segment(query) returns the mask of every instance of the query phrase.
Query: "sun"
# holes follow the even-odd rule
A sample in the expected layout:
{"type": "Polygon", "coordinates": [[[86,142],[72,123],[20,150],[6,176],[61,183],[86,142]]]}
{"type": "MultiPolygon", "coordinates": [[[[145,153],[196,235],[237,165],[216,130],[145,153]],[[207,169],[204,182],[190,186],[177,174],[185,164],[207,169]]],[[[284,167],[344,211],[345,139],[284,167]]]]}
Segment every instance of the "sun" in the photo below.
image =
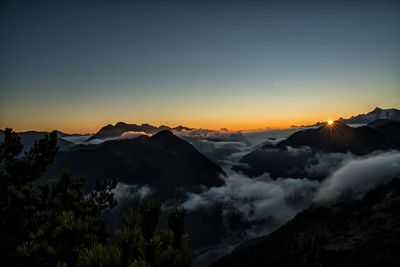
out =
{"type": "Polygon", "coordinates": [[[331,121],[330,119],[328,122],[329,125],[332,125],[333,123],[332,119],[331,121]]]}

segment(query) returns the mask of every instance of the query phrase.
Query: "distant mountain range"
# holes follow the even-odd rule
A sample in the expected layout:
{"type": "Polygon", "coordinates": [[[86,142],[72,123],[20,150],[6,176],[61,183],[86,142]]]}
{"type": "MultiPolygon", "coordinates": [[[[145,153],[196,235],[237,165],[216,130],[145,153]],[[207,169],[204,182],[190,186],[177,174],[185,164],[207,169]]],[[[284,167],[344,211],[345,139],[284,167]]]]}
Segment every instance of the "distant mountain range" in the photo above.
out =
{"type": "Polygon", "coordinates": [[[374,110],[366,114],[360,114],[347,119],[341,118],[337,119],[341,122],[348,124],[367,124],[379,119],[382,119],[396,121],[400,121],[400,110],[392,108],[390,109],[382,109],[378,107],[377,106],[374,110]]]}
{"type": "Polygon", "coordinates": [[[129,124],[122,122],[117,122],[114,126],[110,124],[102,128],[95,134],[88,139],[88,141],[97,139],[102,140],[121,136],[123,133],[132,131],[133,132],[143,132],[149,134],[153,134],[165,130],[177,130],[175,131],[191,130],[191,128],[180,126],[173,128],[164,125],[157,127],[147,124],[138,125],[136,124],[129,124]]]}
{"type": "Polygon", "coordinates": [[[163,130],[150,137],[143,135],[133,139],[107,141],[97,145],[85,145],[77,146],[69,151],[59,152],[53,162],[44,175],[44,179],[53,179],[58,177],[63,169],[70,169],[74,177],[86,177],[88,189],[93,186],[97,178],[102,179],[116,177],[118,181],[127,184],[146,184],[153,188],[158,189],[157,195],[164,198],[173,196],[179,188],[205,186],[210,187],[224,184],[219,175],[224,174],[221,168],[196,150],[192,145],[176,136],[168,130],[163,130]]]}
{"type": "Polygon", "coordinates": [[[265,237],[250,240],[240,245],[229,255],[224,257],[210,266],[216,267],[235,266],[284,266],[288,267],[295,266],[400,266],[400,255],[398,251],[400,244],[400,180],[396,179],[389,183],[372,190],[361,201],[339,202],[331,206],[314,205],[299,214],[284,226],[265,237]]]}

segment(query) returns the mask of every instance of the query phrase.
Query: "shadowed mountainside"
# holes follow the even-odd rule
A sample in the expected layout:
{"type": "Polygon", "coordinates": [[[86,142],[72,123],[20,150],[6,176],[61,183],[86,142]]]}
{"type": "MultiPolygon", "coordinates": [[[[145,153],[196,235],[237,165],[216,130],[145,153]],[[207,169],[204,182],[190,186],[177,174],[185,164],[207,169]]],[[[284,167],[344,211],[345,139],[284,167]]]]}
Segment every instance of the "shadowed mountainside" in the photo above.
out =
{"type": "Polygon", "coordinates": [[[389,183],[372,190],[360,201],[339,201],[335,204],[329,205],[321,205],[317,204],[300,213],[296,217],[276,231],[265,237],[251,240],[239,246],[229,255],[219,260],[210,266],[220,267],[225,266],[400,266],[400,256],[397,251],[400,246],[400,179],[395,179],[389,183]]]}
{"type": "Polygon", "coordinates": [[[169,197],[176,193],[176,189],[180,187],[195,187],[200,185],[211,186],[217,186],[224,183],[218,176],[224,173],[220,167],[212,162],[207,158],[195,149],[192,145],[176,136],[169,131],[165,130],[157,133],[151,137],[143,135],[133,139],[108,141],[97,145],[80,146],[79,149],[74,149],[70,151],[58,153],[54,162],[49,167],[44,176],[46,180],[56,177],[64,169],[70,169],[72,173],[75,177],[85,176],[89,187],[93,185],[96,178],[102,179],[116,177],[118,181],[128,184],[146,184],[155,189],[160,189],[157,193],[162,197],[169,197]]]}
{"type": "Polygon", "coordinates": [[[351,127],[341,122],[336,121],[331,125],[325,124],[318,128],[302,130],[294,133],[286,139],[274,146],[269,144],[255,150],[242,157],[240,161],[241,165],[234,166],[234,169],[241,171],[250,176],[254,177],[260,175],[265,172],[270,173],[272,178],[283,177],[307,177],[313,179],[319,179],[324,177],[315,176],[314,177],[307,173],[306,167],[315,160],[316,152],[331,153],[345,153],[350,152],[356,155],[364,155],[379,150],[400,149],[400,122],[384,120],[378,120],[370,123],[368,126],[363,126],[356,128],[351,127]]]}
{"type": "Polygon", "coordinates": [[[288,138],[277,145],[281,148],[288,146],[294,147],[309,146],[315,151],[330,152],[351,152],[359,155],[369,153],[376,150],[399,148],[400,144],[398,141],[398,137],[390,131],[385,130],[386,125],[390,123],[392,127],[400,129],[400,124],[393,124],[392,122],[388,121],[375,128],[367,126],[363,126],[356,128],[351,127],[339,121],[335,121],[332,125],[326,124],[316,129],[309,129],[297,132],[293,134],[288,138]]]}

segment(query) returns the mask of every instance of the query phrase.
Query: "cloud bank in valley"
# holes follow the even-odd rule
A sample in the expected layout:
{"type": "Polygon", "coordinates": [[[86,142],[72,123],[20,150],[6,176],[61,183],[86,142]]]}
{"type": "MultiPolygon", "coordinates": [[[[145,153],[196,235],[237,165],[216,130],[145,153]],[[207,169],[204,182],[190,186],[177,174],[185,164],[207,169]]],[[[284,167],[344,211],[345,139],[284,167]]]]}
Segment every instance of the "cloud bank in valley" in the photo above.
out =
{"type": "Polygon", "coordinates": [[[87,140],[87,139],[91,137],[93,135],[88,134],[88,135],[69,136],[59,137],[67,141],[69,141],[75,144],[84,144],[87,140]]]}
{"type": "Polygon", "coordinates": [[[143,132],[128,131],[123,133],[118,137],[110,138],[105,139],[104,141],[119,140],[133,139],[138,137],[142,135],[151,136],[153,135],[143,132]]]}
{"type": "Polygon", "coordinates": [[[319,202],[335,200],[342,194],[350,190],[354,193],[354,198],[358,199],[362,197],[370,190],[382,183],[387,182],[400,174],[400,152],[396,151],[386,152],[376,154],[371,154],[367,156],[353,159],[346,162],[342,167],[337,170],[323,182],[315,198],[315,201],[319,202]]]}
{"type": "Polygon", "coordinates": [[[319,184],[319,181],[311,181],[307,179],[294,179],[290,178],[273,180],[266,174],[256,178],[249,178],[242,174],[233,171],[229,176],[224,177],[225,185],[220,187],[213,187],[199,194],[191,193],[187,193],[187,199],[183,204],[188,211],[200,209],[206,210],[217,206],[222,208],[222,216],[227,216],[231,214],[239,215],[243,222],[251,225],[247,233],[250,236],[256,236],[260,234],[265,234],[275,229],[290,219],[300,210],[304,208],[310,203],[319,184]]]}
{"type": "MultiPolygon", "coordinates": [[[[224,177],[225,185],[218,187],[212,187],[204,190],[200,193],[188,192],[187,197],[183,204],[188,211],[209,210],[215,208],[221,209],[222,216],[228,217],[233,214],[237,214],[246,225],[246,233],[251,237],[267,234],[288,221],[301,210],[308,207],[312,201],[321,202],[334,199],[339,197],[350,189],[354,192],[354,197],[359,198],[379,184],[387,182],[400,174],[400,151],[374,153],[360,158],[350,153],[334,153],[318,154],[313,164],[307,165],[307,172],[316,172],[327,175],[323,182],[306,178],[281,177],[273,180],[267,172],[253,179],[241,173],[230,171],[228,176],[224,177]]],[[[296,151],[288,151],[289,154],[296,151]]]]}
{"type": "Polygon", "coordinates": [[[118,183],[116,187],[113,191],[115,199],[119,202],[126,202],[137,199],[142,199],[146,196],[151,195],[155,192],[147,185],[140,186],[135,184],[130,184],[118,183]]]}

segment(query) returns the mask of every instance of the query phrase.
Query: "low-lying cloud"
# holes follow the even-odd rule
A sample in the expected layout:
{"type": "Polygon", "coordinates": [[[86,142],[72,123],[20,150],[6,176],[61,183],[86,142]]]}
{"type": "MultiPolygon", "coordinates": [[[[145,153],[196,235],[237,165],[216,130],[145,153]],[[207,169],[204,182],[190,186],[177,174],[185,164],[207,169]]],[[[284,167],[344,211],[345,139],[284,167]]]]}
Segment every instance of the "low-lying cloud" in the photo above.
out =
{"type": "Polygon", "coordinates": [[[319,185],[319,181],[311,181],[307,179],[295,179],[291,178],[272,180],[267,173],[257,178],[249,178],[240,173],[234,172],[228,176],[224,177],[225,185],[220,187],[213,187],[199,194],[191,193],[187,193],[187,199],[183,204],[188,211],[200,209],[205,210],[218,206],[222,208],[222,216],[227,216],[231,214],[239,215],[243,222],[251,226],[247,232],[250,237],[265,234],[275,229],[290,219],[300,210],[308,206],[312,199],[319,185]]]}
{"type": "Polygon", "coordinates": [[[143,132],[127,131],[129,132],[125,132],[118,137],[108,138],[103,141],[120,140],[133,139],[138,137],[142,135],[151,136],[151,134],[143,132]]]}
{"type": "Polygon", "coordinates": [[[78,136],[71,135],[73,136],[68,136],[60,137],[60,138],[73,143],[76,144],[84,144],[87,140],[87,139],[91,137],[93,135],[76,135],[78,136]]]}
{"type": "Polygon", "coordinates": [[[400,152],[396,151],[386,152],[348,160],[342,167],[337,170],[323,182],[315,198],[315,201],[320,202],[335,200],[345,193],[351,191],[353,195],[353,198],[358,199],[362,197],[370,190],[380,184],[387,182],[400,174],[400,152]]]}
{"type": "Polygon", "coordinates": [[[119,202],[124,201],[122,202],[126,202],[137,199],[142,199],[146,196],[153,194],[153,190],[148,186],[146,185],[141,186],[134,184],[131,185],[122,183],[118,183],[116,187],[113,191],[115,199],[119,202]]]}
{"type": "Polygon", "coordinates": [[[357,157],[353,154],[349,152],[347,153],[313,153],[307,164],[304,168],[305,172],[308,177],[321,178],[325,178],[327,177],[337,170],[342,166],[351,160],[355,159],[357,157]]]}

